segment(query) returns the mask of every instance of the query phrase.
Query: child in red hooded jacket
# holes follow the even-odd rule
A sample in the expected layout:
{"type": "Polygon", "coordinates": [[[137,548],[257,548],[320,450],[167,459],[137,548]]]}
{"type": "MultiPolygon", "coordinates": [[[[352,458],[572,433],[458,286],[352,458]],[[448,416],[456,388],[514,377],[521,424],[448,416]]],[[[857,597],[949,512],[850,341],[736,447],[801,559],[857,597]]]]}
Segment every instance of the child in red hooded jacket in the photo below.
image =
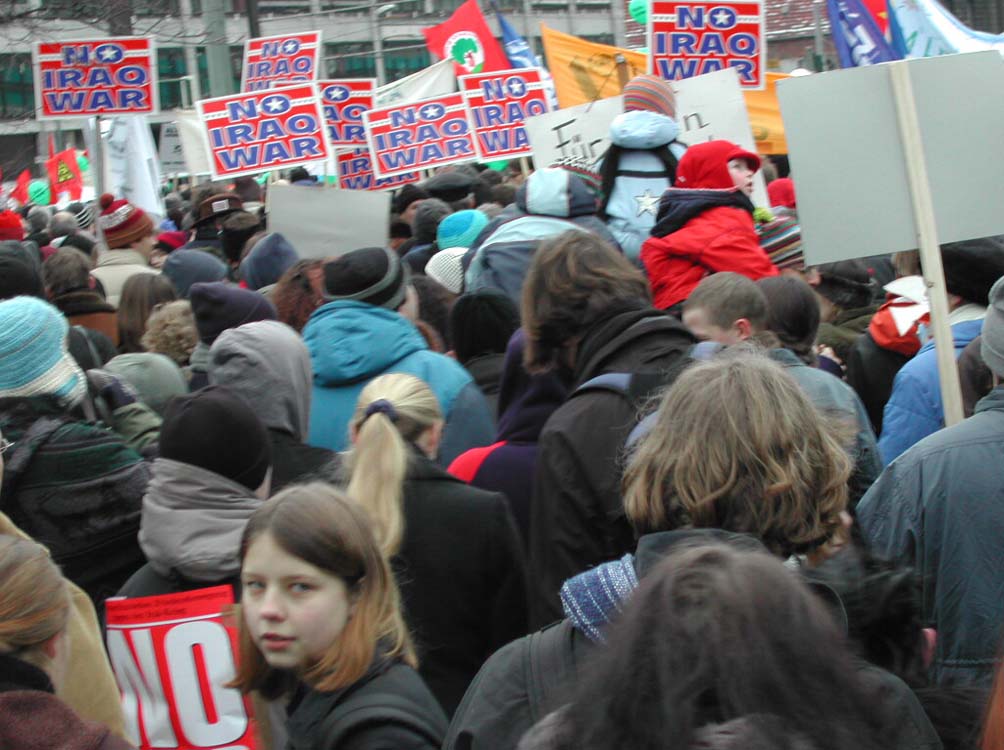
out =
{"type": "Polygon", "coordinates": [[[691,146],[680,160],[677,169],[675,186],[666,190],[661,198],[656,223],[642,247],[641,257],[653,292],[655,307],[666,309],[683,302],[702,279],[711,273],[731,271],[755,280],[780,273],[759,244],[752,214],[754,207],[750,199],[753,176],[760,167],[760,157],[728,141],[716,140],[691,146]]]}

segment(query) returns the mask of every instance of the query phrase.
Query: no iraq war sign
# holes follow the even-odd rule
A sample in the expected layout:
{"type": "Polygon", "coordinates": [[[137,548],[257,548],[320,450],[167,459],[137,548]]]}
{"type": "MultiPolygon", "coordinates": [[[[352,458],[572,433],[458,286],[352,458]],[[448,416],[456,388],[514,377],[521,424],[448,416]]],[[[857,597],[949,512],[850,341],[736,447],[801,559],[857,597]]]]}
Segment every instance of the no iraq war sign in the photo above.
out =
{"type": "Polygon", "coordinates": [[[152,39],[144,37],[113,37],[84,41],[36,42],[33,48],[37,119],[78,118],[82,117],[129,114],[151,114],[159,111],[154,44],[152,39]]]}
{"type": "Polygon", "coordinates": [[[474,129],[475,141],[479,157],[482,161],[515,158],[532,155],[532,150],[523,123],[527,118],[547,113],[549,109],[539,70],[535,69],[518,69],[460,77],[460,85],[468,110],[469,120],[474,129]]]}
{"type": "Polygon", "coordinates": [[[477,159],[472,133],[461,93],[456,93],[440,97],[371,110],[363,115],[376,177],[390,177],[409,172],[477,159]]]}
{"type": "Polygon", "coordinates": [[[211,158],[211,167],[214,178],[221,179],[327,160],[329,153],[325,128],[315,84],[305,84],[264,91],[238,94],[198,101],[197,106],[200,119],[206,128],[211,158]]]}
{"type": "Polygon", "coordinates": [[[366,146],[365,129],[363,123],[363,113],[372,108],[374,103],[374,91],[376,87],[376,79],[332,79],[319,81],[318,84],[330,145],[334,148],[366,146]]]}
{"type": "Polygon", "coordinates": [[[386,190],[395,188],[408,183],[417,182],[421,175],[417,172],[410,172],[387,178],[378,178],[373,174],[372,162],[369,151],[364,148],[358,148],[345,151],[341,151],[336,154],[339,188],[347,190],[386,190]]]}
{"type": "Polygon", "coordinates": [[[652,0],[648,23],[650,72],[666,80],[679,80],[721,70],[726,67],[736,68],[743,89],[762,89],[765,85],[766,55],[763,4],[758,0],[744,0],[740,2],[716,2],[712,0],[652,0]]]}
{"type": "Polygon", "coordinates": [[[263,90],[296,83],[314,81],[317,77],[319,51],[321,47],[319,31],[306,32],[250,39],[245,42],[241,91],[247,92],[263,90]]]}

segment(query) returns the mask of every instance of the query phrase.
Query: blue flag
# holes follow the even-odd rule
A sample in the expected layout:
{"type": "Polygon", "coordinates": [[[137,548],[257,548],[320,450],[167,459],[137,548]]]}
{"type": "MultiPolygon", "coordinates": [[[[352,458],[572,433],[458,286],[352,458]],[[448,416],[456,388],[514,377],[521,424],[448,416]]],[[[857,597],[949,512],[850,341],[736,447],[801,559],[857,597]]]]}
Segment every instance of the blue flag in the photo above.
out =
{"type": "Polygon", "coordinates": [[[826,0],[833,33],[833,39],[842,68],[870,65],[902,59],[889,45],[870,13],[858,0],[826,0]]]}
{"type": "Polygon", "coordinates": [[[496,3],[492,1],[491,5],[495,13],[501,28],[504,52],[513,68],[531,68],[538,67],[538,63],[526,40],[503,16],[496,3]]]}

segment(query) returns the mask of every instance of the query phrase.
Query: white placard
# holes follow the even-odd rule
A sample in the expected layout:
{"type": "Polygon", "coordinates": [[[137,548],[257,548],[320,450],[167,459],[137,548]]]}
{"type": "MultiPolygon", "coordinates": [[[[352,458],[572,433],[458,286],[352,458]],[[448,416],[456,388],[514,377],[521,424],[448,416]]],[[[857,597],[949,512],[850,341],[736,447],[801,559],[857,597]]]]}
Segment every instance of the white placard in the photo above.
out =
{"type": "Polygon", "coordinates": [[[382,192],[342,190],[320,186],[270,185],[267,196],[268,231],[282,233],[302,258],[321,258],[335,256],[363,247],[386,247],[388,242],[390,194],[382,192]]]}

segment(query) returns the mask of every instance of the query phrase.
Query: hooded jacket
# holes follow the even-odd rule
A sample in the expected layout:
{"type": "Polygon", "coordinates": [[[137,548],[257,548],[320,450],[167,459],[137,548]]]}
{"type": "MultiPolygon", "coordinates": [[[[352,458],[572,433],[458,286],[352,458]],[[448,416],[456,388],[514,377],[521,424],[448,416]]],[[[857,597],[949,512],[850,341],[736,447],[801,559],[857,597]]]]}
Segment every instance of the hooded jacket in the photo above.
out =
{"type": "Polygon", "coordinates": [[[190,464],[159,458],[154,461],[151,481],[143,498],[139,543],[149,563],[129,580],[119,593],[129,597],[148,596],[228,583],[236,585],[240,569],[239,551],[241,538],[247,521],[262,502],[251,490],[218,474],[190,464]]]}
{"type": "Polygon", "coordinates": [[[491,443],[494,431],[492,415],[483,396],[466,370],[453,359],[428,350],[424,339],[412,323],[395,312],[358,301],[338,300],[323,305],[312,314],[302,334],[309,350],[314,377],[309,444],[340,452],[348,446],[348,428],[359,394],[367,382],[380,375],[391,373],[406,373],[416,376],[428,384],[437,397],[445,420],[444,435],[440,446],[439,463],[445,466],[464,450],[491,443]]]}
{"type": "Polygon", "coordinates": [[[985,682],[988,686],[1000,663],[999,640],[1004,614],[1004,568],[1001,564],[1000,541],[1004,534],[1004,487],[998,470],[1004,449],[1004,387],[998,386],[978,403],[973,417],[926,437],[893,461],[859,503],[856,516],[865,536],[875,552],[913,566],[923,583],[921,602],[926,627],[936,628],[938,636],[932,670],[934,679],[941,684],[985,682]]]}
{"type": "Polygon", "coordinates": [[[530,515],[529,574],[531,627],[540,627],[561,617],[558,592],[563,582],[581,571],[629,552],[635,547],[634,533],[624,514],[620,488],[622,450],[629,433],[637,422],[638,405],[624,395],[603,391],[573,392],[577,387],[605,373],[641,373],[662,375],[667,386],[688,358],[695,339],[678,320],[655,309],[627,303],[620,309],[613,309],[584,334],[578,348],[572,381],[572,395],[552,414],[540,436],[530,515]]]}
{"type": "MultiPolygon", "coordinates": [[[[944,410],[941,396],[934,339],[932,337],[920,350],[895,376],[892,392],[883,412],[883,424],[879,447],[883,464],[887,465],[910,447],[925,437],[942,428],[944,421],[944,410]]],[[[951,327],[956,359],[962,351],[982,330],[983,318],[956,323],[951,327]]]]}
{"type": "MultiPolygon", "coordinates": [[[[659,199],[667,188],[672,187],[672,175],[667,174],[665,164],[653,150],[667,146],[671,154],[678,160],[687,148],[676,140],[680,131],[677,122],[664,114],[643,110],[632,110],[618,115],[612,122],[610,128],[611,143],[617,147],[617,174],[605,208],[607,226],[629,259],[639,264],[642,243],[648,238],[656,220],[659,199]]],[[[604,170],[603,162],[615,153],[609,150],[601,162],[600,171],[604,170]]]]}
{"type": "Polygon", "coordinates": [[[470,292],[486,288],[499,289],[519,304],[523,282],[535,251],[541,241],[573,229],[590,231],[619,248],[616,239],[596,215],[597,203],[595,195],[578,176],[557,167],[536,170],[517,191],[514,212],[500,215],[483,230],[465,256],[465,290],[470,292]]]}
{"type": "Polygon", "coordinates": [[[273,453],[272,495],[290,484],[324,473],[325,477],[336,470],[340,459],[330,450],[305,444],[308,437],[313,378],[309,351],[300,336],[285,324],[274,321],[259,321],[224,331],[211,347],[208,376],[210,383],[224,386],[244,397],[268,429],[273,453]]]}

